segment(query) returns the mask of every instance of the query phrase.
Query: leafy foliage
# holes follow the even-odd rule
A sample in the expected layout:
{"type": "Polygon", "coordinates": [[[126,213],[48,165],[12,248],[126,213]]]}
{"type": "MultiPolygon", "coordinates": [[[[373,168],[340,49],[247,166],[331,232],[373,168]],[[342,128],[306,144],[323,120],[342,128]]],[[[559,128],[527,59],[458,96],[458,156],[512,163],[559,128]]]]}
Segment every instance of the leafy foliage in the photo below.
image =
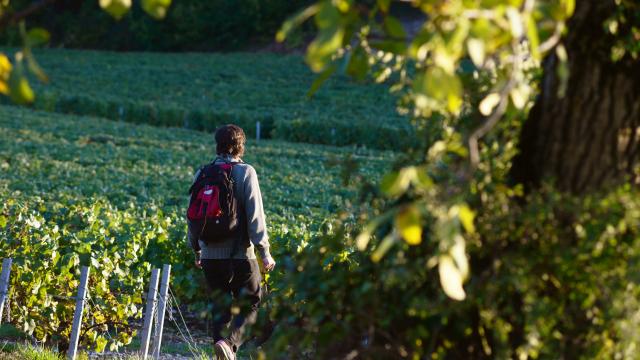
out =
{"type": "MultiPolygon", "coordinates": [[[[634,298],[637,291],[638,219],[637,189],[627,185],[579,197],[558,193],[551,183],[527,193],[509,177],[513,158],[517,152],[520,131],[537,91],[541,59],[551,51],[555,51],[561,81],[568,80],[567,57],[561,40],[575,5],[574,1],[414,1],[414,5],[428,16],[415,36],[411,38],[392,15],[387,1],[319,1],[284,24],[278,38],[312,17],[319,33],[307,51],[307,64],[324,81],[337,62],[348,61],[354,77],[370,76],[379,81],[393,80],[392,88],[402,95],[403,110],[415,117],[419,129],[428,129],[417,148],[405,152],[393,171],[383,178],[379,190],[364,198],[362,204],[345,210],[361,220],[361,229],[337,221],[321,240],[296,258],[299,272],[290,272],[281,315],[291,327],[277,339],[274,354],[284,351],[294,358],[310,346],[318,357],[381,358],[623,358],[639,345],[637,337],[628,335],[640,311],[634,298]]],[[[634,6],[623,4],[627,15],[634,6]]],[[[627,28],[636,24],[627,16],[627,28]]]]}
{"type": "MultiPolygon", "coordinates": [[[[47,28],[52,33],[52,45],[58,47],[128,51],[191,51],[236,50],[262,45],[271,42],[273,35],[285,18],[300,8],[308,4],[310,0],[193,0],[189,1],[151,0],[99,0],[94,1],[74,1],[58,2],[29,17],[29,25],[47,28]]],[[[10,31],[0,37],[0,42],[4,44],[21,45],[20,38],[10,31]]],[[[24,9],[32,3],[28,0],[11,0],[11,4],[14,9],[24,9]]]]}

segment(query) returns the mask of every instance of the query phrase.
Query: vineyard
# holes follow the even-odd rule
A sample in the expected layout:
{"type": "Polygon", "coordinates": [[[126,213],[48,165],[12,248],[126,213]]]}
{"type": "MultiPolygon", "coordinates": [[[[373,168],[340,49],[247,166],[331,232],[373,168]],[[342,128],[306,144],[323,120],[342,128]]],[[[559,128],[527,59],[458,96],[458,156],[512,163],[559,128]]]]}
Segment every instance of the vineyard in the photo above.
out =
{"type": "MultiPolygon", "coordinates": [[[[99,118],[64,115],[7,106],[1,106],[0,117],[0,255],[14,258],[11,285],[10,304],[21,304],[12,308],[13,322],[24,325],[21,330],[39,340],[62,347],[69,334],[74,305],[70,300],[75,293],[80,265],[89,265],[93,268],[89,282],[94,305],[89,322],[107,325],[88,330],[81,341],[86,344],[96,344],[96,351],[128,344],[136,334],[128,322],[141,318],[145,285],[151,268],[167,263],[173,264],[172,288],[176,296],[198,308],[206,298],[202,291],[203,280],[192,264],[192,255],[186,244],[186,226],[183,215],[188,187],[196,168],[212,159],[213,140],[210,134],[184,129],[169,129],[104,120],[99,118]],[[108,334],[115,329],[118,335],[108,334]]],[[[280,273],[288,270],[287,257],[305,246],[315,246],[308,241],[356,192],[344,177],[345,169],[328,165],[339,159],[348,159],[353,171],[376,182],[394,155],[377,151],[261,140],[249,142],[245,161],[255,166],[260,178],[273,251],[280,264],[280,273]]],[[[269,280],[277,290],[279,275],[276,271],[269,280]]]]}
{"type": "Polygon", "coordinates": [[[97,116],[129,122],[203,130],[213,130],[216,126],[232,121],[246,128],[249,134],[254,135],[256,122],[261,121],[263,137],[299,142],[338,145],[357,144],[379,149],[397,149],[408,145],[402,138],[411,132],[409,121],[396,113],[396,100],[383,85],[360,84],[338,77],[329,79],[311,99],[306,96],[315,78],[298,55],[252,54],[237,53],[227,54],[125,54],[83,51],[48,50],[35,54],[52,79],[52,83],[36,87],[40,93],[34,106],[49,111],[97,116]]]}

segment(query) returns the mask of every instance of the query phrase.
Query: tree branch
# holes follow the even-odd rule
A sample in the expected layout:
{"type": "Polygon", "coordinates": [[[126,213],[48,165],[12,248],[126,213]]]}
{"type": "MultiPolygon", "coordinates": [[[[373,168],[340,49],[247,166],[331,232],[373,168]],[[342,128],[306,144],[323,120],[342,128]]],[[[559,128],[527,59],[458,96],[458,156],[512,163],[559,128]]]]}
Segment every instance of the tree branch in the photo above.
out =
{"type": "Polygon", "coordinates": [[[107,321],[108,322],[99,323],[85,328],[79,338],[83,338],[87,333],[89,331],[92,329],[106,325],[121,326],[127,328],[131,328],[131,326],[127,324],[121,322],[107,321]]]}
{"type": "Polygon", "coordinates": [[[22,10],[17,12],[4,15],[0,19],[0,30],[2,30],[8,26],[16,23],[31,15],[56,1],[57,0],[41,0],[32,3],[29,6],[22,10]]]}
{"type": "Polygon", "coordinates": [[[475,168],[479,162],[480,158],[478,146],[478,140],[488,133],[496,124],[505,113],[508,103],[509,94],[515,85],[516,81],[512,75],[509,81],[500,92],[500,101],[493,112],[485,122],[480,126],[470,135],[468,140],[470,161],[472,168],[475,168]]]}

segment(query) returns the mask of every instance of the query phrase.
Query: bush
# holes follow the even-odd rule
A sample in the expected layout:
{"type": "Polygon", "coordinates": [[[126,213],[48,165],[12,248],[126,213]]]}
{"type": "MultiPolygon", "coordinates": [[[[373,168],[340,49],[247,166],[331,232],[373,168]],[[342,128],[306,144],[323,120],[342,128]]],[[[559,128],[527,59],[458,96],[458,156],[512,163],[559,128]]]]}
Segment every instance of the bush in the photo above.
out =
{"type": "MultiPolygon", "coordinates": [[[[97,1],[62,1],[29,18],[29,27],[42,26],[52,32],[52,45],[73,48],[83,48],[117,50],[170,51],[187,51],[231,50],[247,47],[247,45],[271,42],[283,20],[310,2],[306,0],[193,0],[189,1],[174,1],[164,21],[156,21],[148,16],[134,3],[133,10],[117,23],[110,16],[100,9],[97,1]]],[[[1,37],[3,43],[13,45],[22,44],[15,31],[1,37]]],[[[19,0],[11,3],[15,9],[21,9],[29,5],[30,1],[19,0]]]]}

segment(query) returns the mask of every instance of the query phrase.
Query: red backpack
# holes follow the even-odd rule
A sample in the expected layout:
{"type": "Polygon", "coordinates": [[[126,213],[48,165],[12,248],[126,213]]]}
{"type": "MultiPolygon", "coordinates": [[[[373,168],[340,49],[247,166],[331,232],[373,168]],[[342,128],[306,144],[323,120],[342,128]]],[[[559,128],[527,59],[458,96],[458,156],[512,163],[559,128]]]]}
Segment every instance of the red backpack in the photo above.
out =
{"type": "Polygon", "coordinates": [[[231,174],[233,167],[240,162],[212,164],[202,167],[189,191],[190,195],[190,200],[187,214],[189,230],[195,236],[206,243],[220,242],[228,238],[239,229],[238,206],[236,196],[234,196],[234,181],[231,174]]]}

